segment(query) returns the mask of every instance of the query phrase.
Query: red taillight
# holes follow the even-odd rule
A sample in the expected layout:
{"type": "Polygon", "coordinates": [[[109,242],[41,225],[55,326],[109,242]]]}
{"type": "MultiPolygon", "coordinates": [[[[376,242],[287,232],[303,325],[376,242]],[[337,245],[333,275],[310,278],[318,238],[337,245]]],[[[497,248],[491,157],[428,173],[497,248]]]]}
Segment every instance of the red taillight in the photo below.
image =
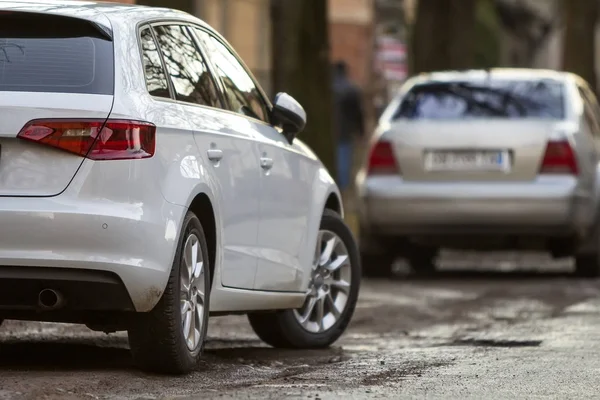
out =
{"type": "Polygon", "coordinates": [[[540,170],[541,173],[554,174],[571,174],[575,175],[578,174],[578,165],[572,147],[568,141],[564,140],[565,141],[552,141],[548,142],[540,170]]]}
{"type": "Polygon", "coordinates": [[[153,156],[155,151],[155,135],[156,129],[155,125],[145,122],[122,120],[57,120],[34,120],[25,125],[18,135],[19,138],[46,145],[95,160],[115,160],[148,158],[153,156]]]}
{"type": "Polygon", "coordinates": [[[372,148],[370,152],[368,166],[368,175],[397,174],[400,172],[394,153],[392,146],[389,142],[383,141],[378,141],[372,148]]]}

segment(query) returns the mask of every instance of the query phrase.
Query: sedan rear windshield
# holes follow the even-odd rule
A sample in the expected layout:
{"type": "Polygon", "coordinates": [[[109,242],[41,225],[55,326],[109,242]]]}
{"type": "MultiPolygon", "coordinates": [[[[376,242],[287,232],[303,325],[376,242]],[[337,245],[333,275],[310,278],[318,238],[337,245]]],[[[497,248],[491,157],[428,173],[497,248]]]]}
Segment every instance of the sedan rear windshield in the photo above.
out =
{"type": "Polygon", "coordinates": [[[114,74],[113,51],[112,41],[97,27],[86,21],[59,16],[22,13],[1,13],[0,18],[0,91],[39,92],[102,94],[113,94],[114,88],[113,78],[114,74]]]}
{"type": "Polygon", "coordinates": [[[554,80],[504,80],[491,79],[478,82],[473,81],[435,82],[415,85],[404,97],[394,115],[394,119],[417,119],[440,120],[483,118],[524,119],[532,118],[553,119],[561,119],[565,118],[564,95],[564,86],[561,82],[554,80]]]}

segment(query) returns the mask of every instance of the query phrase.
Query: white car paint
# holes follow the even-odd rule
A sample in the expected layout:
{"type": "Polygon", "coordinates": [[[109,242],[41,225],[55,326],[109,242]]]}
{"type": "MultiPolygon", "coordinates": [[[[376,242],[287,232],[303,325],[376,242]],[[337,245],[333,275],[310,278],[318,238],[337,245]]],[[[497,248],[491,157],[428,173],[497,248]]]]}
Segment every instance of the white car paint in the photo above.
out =
{"type": "Polygon", "coordinates": [[[106,3],[59,2],[13,1],[0,3],[0,10],[16,10],[67,15],[94,21],[114,35],[115,83],[114,95],[79,95],[51,93],[0,92],[0,136],[3,148],[0,168],[0,225],[10,228],[0,230],[0,266],[90,269],[115,273],[123,282],[136,310],[142,312],[151,310],[161,297],[170,272],[183,218],[195,198],[203,195],[211,202],[216,223],[216,260],[211,301],[211,312],[226,312],[296,308],[303,304],[316,244],[319,223],[327,201],[332,195],[340,205],[340,194],[332,178],[316,156],[298,139],[291,145],[277,129],[260,121],[228,111],[151,97],[147,91],[141,58],[138,48],[138,29],[142,23],[159,20],[199,26],[224,42],[222,37],[203,22],[189,15],[171,10],[122,6],[106,3]],[[48,148],[41,150],[37,144],[21,142],[15,136],[28,120],[40,118],[106,118],[110,112],[110,118],[149,121],[157,126],[156,152],[153,157],[139,160],[95,161],[48,148]],[[222,158],[217,161],[209,159],[210,150],[221,150],[222,158]],[[260,166],[266,160],[273,165],[268,171],[260,166]],[[11,151],[23,153],[12,163],[11,151]],[[36,147],[36,152],[27,158],[27,149],[36,147]]]}

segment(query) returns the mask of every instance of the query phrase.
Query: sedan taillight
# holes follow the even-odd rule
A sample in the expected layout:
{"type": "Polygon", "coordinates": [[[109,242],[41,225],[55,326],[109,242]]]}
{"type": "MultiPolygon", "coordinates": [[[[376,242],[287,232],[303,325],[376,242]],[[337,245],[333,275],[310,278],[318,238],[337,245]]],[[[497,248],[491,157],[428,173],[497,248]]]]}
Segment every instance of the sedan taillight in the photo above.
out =
{"type": "Polygon", "coordinates": [[[399,174],[400,170],[394,154],[393,148],[390,142],[384,141],[378,141],[372,148],[369,155],[368,168],[368,175],[384,175],[399,174]]]}
{"type": "Polygon", "coordinates": [[[570,144],[567,140],[563,140],[559,141],[549,141],[547,145],[539,173],[550,174],[567,174],[578,175],[578,164],[573,150],[570,144]]]}

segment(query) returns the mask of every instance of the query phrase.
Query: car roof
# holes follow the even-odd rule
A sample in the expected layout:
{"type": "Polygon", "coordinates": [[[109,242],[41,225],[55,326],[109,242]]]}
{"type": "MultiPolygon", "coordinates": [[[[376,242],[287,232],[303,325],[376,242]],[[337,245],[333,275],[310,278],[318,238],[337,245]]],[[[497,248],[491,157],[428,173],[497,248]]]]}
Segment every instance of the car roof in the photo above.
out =
{"type": "Polygon", "coordinates": [[[546,69],[510,68],[493,68],[489,69],[478,69],[455,71],[439,71],[427,73],[423,73],[416,76],[416,84],[421,83],[433,82],[474,81],[489,78],[490,75],[495,78],[501,79],[522,80],[533,80],[546,79],[557,80],[563,82],[572,74],[566,72],[546,69]]]}
{"type": "Polygon", "coordinates": [[[104,26],[105,28],[112,29],[111,21],[116,20],[126,21],[130,24],[134,24],[153,19],[170,19],[185,20],[209,27],[208,25],[199,19],[185,12],[168,8],[156,7],[152,7],[103,1],[50,0],[0,0],[0,11],[17,11],[48,14],[53,14],[70,17],[85,19],[104,26]]]}

